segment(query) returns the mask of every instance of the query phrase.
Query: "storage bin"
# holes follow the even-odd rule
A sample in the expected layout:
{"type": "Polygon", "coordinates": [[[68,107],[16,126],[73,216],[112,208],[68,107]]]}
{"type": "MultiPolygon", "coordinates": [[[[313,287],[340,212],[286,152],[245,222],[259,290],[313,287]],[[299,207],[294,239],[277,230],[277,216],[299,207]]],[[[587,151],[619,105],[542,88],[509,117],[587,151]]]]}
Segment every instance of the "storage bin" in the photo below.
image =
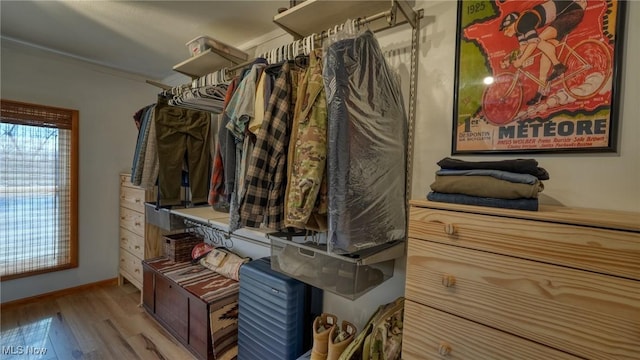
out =
{"type": "Polygon", "coordinates": [[[352,257],[335,255],[329,253],[321,246],[310,244],[301,244],[271,236],[271,268],[306,283],[349,299],[354,300],[393,276],[395,262],[395,258],[402,256],[404,252],[404,242],[390,245],[379,253],[369,252],[360,256],[356,255],[352,257]],[[372,261],[366,261],[368,256],[372,261]]]}
{"type": "Polygon", "coordinates": [[[158,227],[164,230],[169,231],[179,230],[187,228],[183,218],[174,214],[172,214],[170,210],[165,208],[156,208],[156,202],[146,202],[145,205],[145,214],[146,222],[158,227]]]}
{"type": "Polygon", "coordinates": [[[220,41],[207,36],[200,36],[186,43],[187,48],[191,56],[196,56],[201,54],[210,49],[214,52],[235,62],[248,61],[248,54],[232,46],[226,44],[220,41]]]}
{"type": "Polygon", "coordinates": [[[191,260],[191,253],[194,246],[199,243],[205,240],[201,237],[192,233],[177,233],[179,234],[164,235],[164,252],[165,256],[175,262],[183,262],[191,260]]]}

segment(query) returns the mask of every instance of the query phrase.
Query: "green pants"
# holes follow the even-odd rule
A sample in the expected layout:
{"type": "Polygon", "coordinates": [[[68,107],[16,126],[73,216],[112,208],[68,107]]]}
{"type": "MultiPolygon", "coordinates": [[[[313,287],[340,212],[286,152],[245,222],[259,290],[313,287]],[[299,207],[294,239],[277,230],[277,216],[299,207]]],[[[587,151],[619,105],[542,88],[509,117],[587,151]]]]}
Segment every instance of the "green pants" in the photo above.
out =
{"type": "Polygon", "coordinates": [[[155,111],[156,132],[159,164],[158,184],[159,196],[159,206],[181,205],[181,198],[180,194],[183,164],[185,164],[189,175],[189,185],[191,193],[191,203],[207,203],[208,193],[210,159],[209,142],[210,114],[206,112],[169,106],[164,98],[159,97],[155,111]]]}

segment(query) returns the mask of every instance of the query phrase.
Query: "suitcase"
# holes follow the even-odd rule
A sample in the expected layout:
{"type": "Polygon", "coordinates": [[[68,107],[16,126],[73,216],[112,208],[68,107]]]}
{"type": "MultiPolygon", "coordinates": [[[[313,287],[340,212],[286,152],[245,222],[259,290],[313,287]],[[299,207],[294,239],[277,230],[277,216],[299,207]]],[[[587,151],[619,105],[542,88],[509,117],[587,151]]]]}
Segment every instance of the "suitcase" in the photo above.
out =
{"type": "Polygon", "coordinates": [[[238,327],[238,360],[295,360],[312,346],[312,325],[314,318],[322,313],[322,290],[318,289],[271,269],[270,258],[262,258],[249,262],[241,267],[240,272],[238,327]]]}

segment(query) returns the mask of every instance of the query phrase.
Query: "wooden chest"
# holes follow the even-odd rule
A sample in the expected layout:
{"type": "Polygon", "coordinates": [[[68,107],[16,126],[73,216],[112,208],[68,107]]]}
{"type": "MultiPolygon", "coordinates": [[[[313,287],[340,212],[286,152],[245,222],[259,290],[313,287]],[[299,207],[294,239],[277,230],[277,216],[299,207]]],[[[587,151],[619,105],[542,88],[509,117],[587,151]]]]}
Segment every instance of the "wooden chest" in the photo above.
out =
{"type": "Polygon", "coordinates": [[[640,213],[542,206],[539,212],[510,210],[450,204],[417,200],[411,202],[407,263],[405,325],[403,344],[404,360],[417,359],[640,359],[640,213]]]}
{"type": "Polygon", "coordinates": [[[164,258],[157,258],[143,261],[144,286],[143,291],[143,305],[147,312],[162,325],[197,358],[211,360],[232,358],[237,355],[237,322],[239,285],[237,281],[226,278],[209,270],[203,270],[216,275],[197,275],[195,269],[204,267],[187,263],[176,263],[164,258]],[[192,290],[195,286],[203,296],[198,296],[192,290]]]}

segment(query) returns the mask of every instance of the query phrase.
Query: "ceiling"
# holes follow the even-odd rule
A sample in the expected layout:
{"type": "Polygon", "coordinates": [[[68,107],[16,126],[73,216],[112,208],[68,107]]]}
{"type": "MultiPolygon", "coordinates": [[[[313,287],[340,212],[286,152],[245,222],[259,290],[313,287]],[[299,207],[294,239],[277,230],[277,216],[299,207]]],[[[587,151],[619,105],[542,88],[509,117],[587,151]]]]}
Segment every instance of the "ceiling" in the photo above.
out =
{"type": "Polygon", "coordinates": [[[3,41],[12,41],[143,76],[157,81],[173,74],[172,67],[190,56],[185,43],[201,35],[207,35],[225,43],[238,47],[279,28],[271,21],[279,8],[289,6],[289,0],[257,1],[96,1],[14,1],[0,0],[0,33],[3,41]]]}

